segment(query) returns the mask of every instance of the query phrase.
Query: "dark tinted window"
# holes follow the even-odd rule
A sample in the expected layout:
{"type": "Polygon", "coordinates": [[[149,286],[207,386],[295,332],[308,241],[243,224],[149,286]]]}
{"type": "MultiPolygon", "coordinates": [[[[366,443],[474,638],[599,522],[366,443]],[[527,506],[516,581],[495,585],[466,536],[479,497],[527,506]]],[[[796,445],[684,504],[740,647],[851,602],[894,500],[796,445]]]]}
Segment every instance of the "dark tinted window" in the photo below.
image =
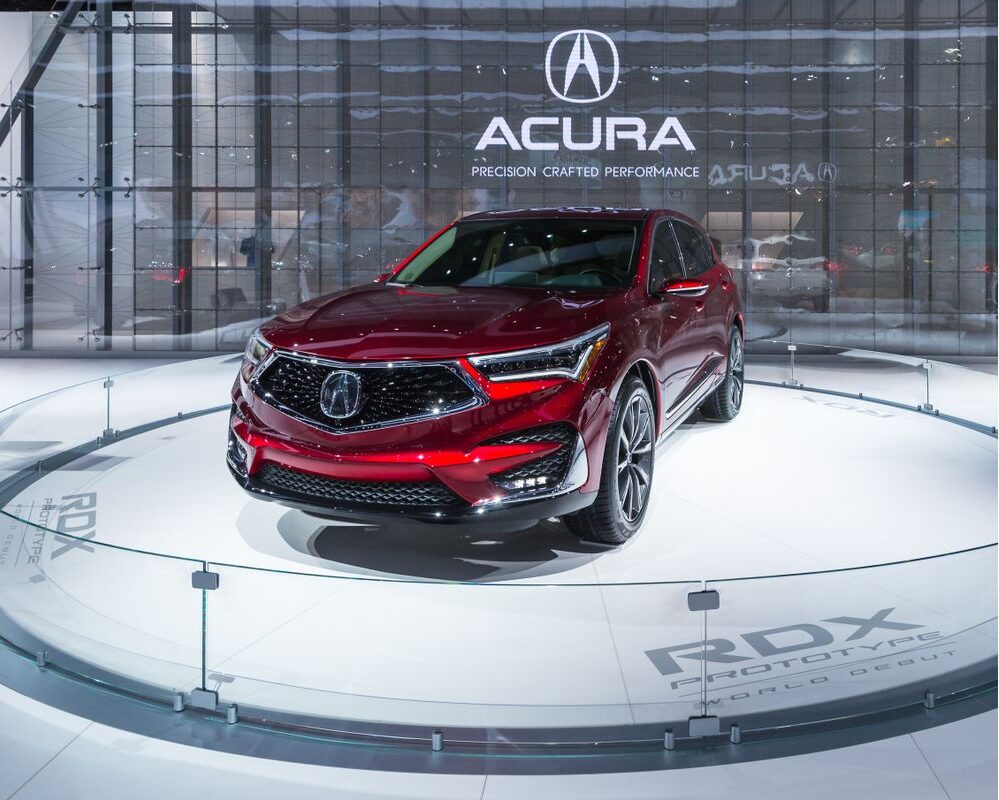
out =
{"type": "Polygon", "coordinates": [[[668,222],[664,221],[658,224],[654,235],[650,263],[649,291],[656,292],[667,278],[683,278],[682,265],[676,243],[668,222]]]}
{"type": "Polygon", "coordinates": [[[633,276],[641,222],[594,219],[518,219],[460,222],[429,245],[395,276],[392,282],[424,285],[479,286],[511,285],[552,289],[616,289],[628,287],[633,276]]]}
{"type": "Polygon", "coordinates": [[[682,254],[687,276],[693,276],[698,275],[711,267],[712,263],[709,250],[703,236],[693,227],[684,223],[674,220],[673,225],[682,254]]]}

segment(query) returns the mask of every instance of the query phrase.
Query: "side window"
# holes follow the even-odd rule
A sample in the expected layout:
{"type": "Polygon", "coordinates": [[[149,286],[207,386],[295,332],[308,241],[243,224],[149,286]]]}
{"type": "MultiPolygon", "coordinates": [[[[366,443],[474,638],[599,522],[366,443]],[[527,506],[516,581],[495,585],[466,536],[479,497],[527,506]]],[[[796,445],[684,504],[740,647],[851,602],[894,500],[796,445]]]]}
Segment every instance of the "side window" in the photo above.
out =
{"type": "Polygon", "coordinates": [[[682,254],[687,276],[694,276],[699,275],[712,266],[712,260],[709,255],[710,251],[707,247],[700,233],[693,227],[677,220],[673,220],[673,225],[682,254]]]}
{"type": "Polygon", "coordinates": [[[699,230],[697,235],[708,269],[715,264],[715,258],[711,239],[699,230]]]}
{"type": "Polygon", "coordinates": [[[650,262],[649,292],[654,292],[668,279],[683,278],[682,264],[677,246],[668,221],[659,221],[654,234],[650,262]]]}

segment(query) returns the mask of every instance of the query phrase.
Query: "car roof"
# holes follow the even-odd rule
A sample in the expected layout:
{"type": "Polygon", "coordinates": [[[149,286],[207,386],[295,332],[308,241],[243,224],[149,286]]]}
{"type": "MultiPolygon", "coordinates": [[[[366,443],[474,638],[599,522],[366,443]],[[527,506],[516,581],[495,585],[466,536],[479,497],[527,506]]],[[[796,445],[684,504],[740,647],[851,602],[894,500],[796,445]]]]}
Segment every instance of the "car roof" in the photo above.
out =
{"type": "Polygon", "coordinates": [[[540,208],[509,209],[474,213],[460,218],[463,221],[514,218],[596,218],[642,220],[646,219],[651,216],[666,213],[675,213],[664,209],[603,207],[544,207],[540,208]]]}

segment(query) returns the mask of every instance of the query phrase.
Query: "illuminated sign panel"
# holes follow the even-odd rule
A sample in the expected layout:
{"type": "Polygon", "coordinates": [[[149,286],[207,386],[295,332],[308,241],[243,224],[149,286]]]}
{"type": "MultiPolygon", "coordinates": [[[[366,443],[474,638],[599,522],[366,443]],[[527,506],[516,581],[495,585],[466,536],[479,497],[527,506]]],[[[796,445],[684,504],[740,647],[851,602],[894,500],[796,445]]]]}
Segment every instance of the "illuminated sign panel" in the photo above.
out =
{"type": "MultiPolygon", "coordinates": [[[[527,116],[519,121],[511,121],[502,116],[493,117],[475,144],[475,151],[550,152],[568,151],[591,153],[625,150],[660,153],[664,148],[678,147],[687,152],[695,151],[696,147],[677,115],[650,122],[639,116],[595,116],[587,121],[574,116],[527,116]]],[[[559,101],[580,105],[593,105],[609,98],[619,84],[621,65],[617,46],[609,35],[595,30],[579,29],[562,32],[552,38],[546,49],[544,66],[547,88],[559,101]]],[[[472,166],[471,175],[478,177],[531,177],[565,178],[699,177],[699,166],[671,166],[656,164],[638,166],[574,164],[539,166],[532,165],[472,166]]]]}

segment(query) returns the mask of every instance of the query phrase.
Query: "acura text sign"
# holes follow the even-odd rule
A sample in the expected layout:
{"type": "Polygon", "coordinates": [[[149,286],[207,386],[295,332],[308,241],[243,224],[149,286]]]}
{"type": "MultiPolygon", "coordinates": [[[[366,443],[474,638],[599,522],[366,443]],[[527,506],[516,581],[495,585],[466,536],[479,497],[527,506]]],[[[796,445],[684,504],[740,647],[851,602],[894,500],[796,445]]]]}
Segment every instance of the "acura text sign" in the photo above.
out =
{"type": "MultiPolygon", "coordinates": [[[[677,116],[650,120],[636,116],[595,116],[587,118],[544,115],[511,120],[503,116],[493,117],[477,141],[475,150],[490,153],[498,151],[570,152],[593,155],[625,150],[661,153],[664,148],[679,148],[690,153],[697,149],[677,116]]],[[[621,66],[617,46],[609,35],[595,30],[579,29],[559,33],[550,40],[545,53],[544,66],[547,89],[561,102],[584,106],[600,103],[610,97],[620,82],[621,66]]],[[[660,163],[635,166],[599,166],[592,163],[565,165],[475,165],[470,172],[475,177],[605,177],[699,177],[699,166],[667,166],[660,163]]]]}

